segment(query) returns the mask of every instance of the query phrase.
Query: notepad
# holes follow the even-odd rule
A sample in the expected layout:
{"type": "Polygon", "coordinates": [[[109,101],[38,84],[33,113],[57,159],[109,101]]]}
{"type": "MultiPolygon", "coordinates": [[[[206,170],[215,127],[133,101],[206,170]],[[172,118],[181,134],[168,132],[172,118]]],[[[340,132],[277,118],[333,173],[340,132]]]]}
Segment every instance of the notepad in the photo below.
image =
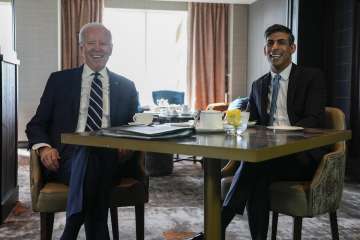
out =
{"type": "Polygon", "coordinates": [[[164,139],[180,137],[188,136],[193,133],[193,128],[189,127],[185,127],[173,126],[166,124],[160,124],[162,125],[144,126],[146,125],[131,126],[127,125],[116,127],[109,128],[98,131],[98,135],[99,134],[107,136],[122,137],[130,138],[147,139],[164,139]]]}

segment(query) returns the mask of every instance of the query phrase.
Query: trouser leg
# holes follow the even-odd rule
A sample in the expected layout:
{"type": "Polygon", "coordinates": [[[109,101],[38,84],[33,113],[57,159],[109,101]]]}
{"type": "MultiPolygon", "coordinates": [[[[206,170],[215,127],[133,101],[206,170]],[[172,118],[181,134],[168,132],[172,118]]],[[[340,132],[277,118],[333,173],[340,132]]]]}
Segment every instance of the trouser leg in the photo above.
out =
{"type": "Polygon", "coordinates": [[[264,176],[264,173],[267,168],[267,164],[263,163],[255,163],[241,162],[241,163],[235,174],[231,185],[228,193],[225,198],[223,205],[222,212],[222,235],[224,239],[226,227],[232,220],[236,213],[243,214],[244,209],[250,197],[254,195],[254,190],[256,187],[257,182],[260,177],[264,176]]]}
{"type": "Polygon", "coordinates": [[[235,173],[231,185],[223,203],[223,208],[227,209],[226,212],[231,211],[231,210],[242,215],[252,187],[252,182],[256,176],[254,169],[254,164],[245,162],[241,162],[240,166],[238,168],[235,173]]]}
{"type": "Polygon", "coordinates": [[[97,149],[90,149],[89,159],[87,169],[84,186],[85,231],[87,239],[105,240],[109,238],[109,233],[107,223],[110,193],[113,185],[113,174],[116,168],[117,152],[112,150],[95,148],[97,149]]]}
{"type": "Polygon", "coordinates": [[[227,226],[228,226],[234,217],[236,213],[233,209],[228,209],[230,208],[223,207],[221,211],[221,232],[222,240],[225,240],[225,235],[227,226]]]}
{"type": "Polygon", "coordinates": [[[266,240],[268,230],[269,220],[269,196],[268,192],[269,190],[270,182],[269,178],[265,175],[265,176],[257,179],[254,190],[251,195],[247,203],[247,207],[248,221],[251,235],[253,240],[266,240]]]}
{"type": "Polygon", "coordinates": [[[78,233],[84,221],[84,215],[81,211],[81,213],[74,214],[66,218],[65,228],[61,237],[60,240],[76,240],[78,235],[78,233]]]}

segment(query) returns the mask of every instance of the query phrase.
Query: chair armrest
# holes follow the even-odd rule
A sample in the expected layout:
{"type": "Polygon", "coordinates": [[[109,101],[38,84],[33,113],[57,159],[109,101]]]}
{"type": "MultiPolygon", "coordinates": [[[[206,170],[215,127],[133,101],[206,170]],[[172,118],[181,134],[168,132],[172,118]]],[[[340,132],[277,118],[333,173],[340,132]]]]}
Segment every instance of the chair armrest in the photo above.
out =
{"type": "Polygon", "coordinates": [[[320,214],[325,212],[332,211],[336,210],[339,206],[341,200],[344,182],[345,168],[346,155],[345,150],[345,142],[340,142],[335,145],[334,151],[324,155],[318,167],[312,180],[310,185],[309,200],[311,208],[313,208],[309,210],[314,214],[320,214]]]}
{"type": "Polygon", "coordinates": [[[141,151],[134,151],[130,159],[126,161],[126,163],[124,166],[126,170],[127,173],[125,177],[129,177],[134,178],[139,181],[144,183],[147,190],[148,190],[149,184],[149,176],[147,176],[145,169],[145,153],[141,151]]]}
{"type": "Polygon", "coordinates": [[[131,161],[133,161],[136,163],[131,167],[133,167],[131,176],[139,180],[143,180],[146,176],[145,165],[145,156],[144,152],[139,151],[135,151],[133,155],[131,161]]]}
{"type": "Polygon", "coordinates": [[[146,201],[148,201],[149,191],[149,177],[146,173],[145,166],[145,153],[141,151],[136,151],[134,157],[137,163],[137,168],[135,168],[135,178],[143,182],[144,182],[146,194],[146,201]]]}
{"type": "Polygon", "coordinates": [[[240,162],[238,161],[233,160],[229,160],[229,162],[222,168],[221,173],[221,178],[230,177],[228,176],[233,176],[235,173],[240,162]]]}
{"type": "Polygon", "coordinates": [[[43,177],[41,167],[41,162],[39,157],[35,150],[31,150],[30,157],[30,187],[32,203],[32,209],[37,212],[37,207],[38,197],[40,193],[41,188],[44,186],[43,177]]]}

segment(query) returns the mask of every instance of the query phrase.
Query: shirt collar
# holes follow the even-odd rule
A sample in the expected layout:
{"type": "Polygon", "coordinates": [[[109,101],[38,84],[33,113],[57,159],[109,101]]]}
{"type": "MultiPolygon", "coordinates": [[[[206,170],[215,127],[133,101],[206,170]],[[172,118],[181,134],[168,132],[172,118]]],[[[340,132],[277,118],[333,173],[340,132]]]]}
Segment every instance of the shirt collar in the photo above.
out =
{"type": "MultiPolygon", "coordinates": [[[[83,76],[90,76],[95,72],[86,64],[84,64],[83,71],[83,76]]],[[[97,73],[101,74],[100,75],[100,77],[104,77],[108,75],[106,67],[105,67],[97,73]]]]}
{"type": "MultiPolygon", "coordinates": [[[[284,81],[288,80],[290,75],[291,69],[293,64],[291,62],[283,71],[278,74],[281,76],[281,80],[285,80],[284,81]]],[[[275,73],[271,71],[271,77],[274,78],[274,76],[278,73],[275,73]]]]}

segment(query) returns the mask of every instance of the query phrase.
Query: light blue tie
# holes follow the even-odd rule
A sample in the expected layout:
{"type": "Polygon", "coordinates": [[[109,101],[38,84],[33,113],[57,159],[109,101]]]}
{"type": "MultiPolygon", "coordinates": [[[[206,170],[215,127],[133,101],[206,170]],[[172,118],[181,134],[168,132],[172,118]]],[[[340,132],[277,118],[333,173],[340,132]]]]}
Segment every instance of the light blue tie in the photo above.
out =
{"type": "Polygon", "coordinates": [[[276,74],[272,80],[272,95],[270,108],[269,117],[270,117],[269,121],[269,125],[272,126],[274,121],[274,117],[277,107],[277,100],[279,89],[279,82],[281,78],[282,77],[278,74],[276,74]]]}

